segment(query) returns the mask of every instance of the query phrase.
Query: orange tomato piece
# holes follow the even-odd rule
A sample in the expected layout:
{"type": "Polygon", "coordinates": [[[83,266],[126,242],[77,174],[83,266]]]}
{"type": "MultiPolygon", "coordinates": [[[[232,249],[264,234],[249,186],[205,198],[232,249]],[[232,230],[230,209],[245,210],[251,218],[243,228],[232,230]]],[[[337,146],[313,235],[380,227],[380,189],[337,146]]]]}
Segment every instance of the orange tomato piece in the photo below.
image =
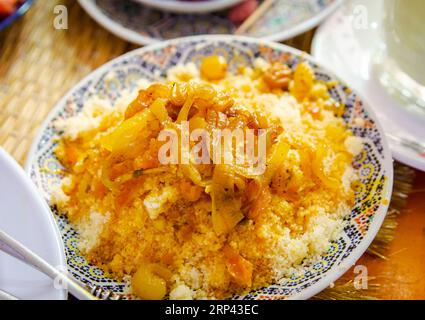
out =
{"type": "Polygon", "coordinates": [[[261,186],[258,180],[253,180],[248,183],[247,188],[245,192],[246,198],[248,202],[252,202],[255,201],[260,193],[261,189],[261,186]]]}
{"type": "Polygon", "coordinates": [[[109,172],[109,178],[112,180],[114,180],[123,175],[132,171],[132,168],[131,161],[125,161],[123,162],[122,162],[111,165],[109,172]]]}
{"type": "Polygon", "coordinates": [[[76,164],[79,158],[80,153],[77,147],[73,144],[66,144],[64,146],[64,150],[65,156],[64,158],[66,162],[66,164],[70,166],[71,167],[76,164]]]}
{"type": "Polygon", "coordinates": [[[195,202],[199,200],[202,194],[203,190],[203,188],[199,186],[193,185],[191,182],[187,181],[182,181],[180,184],[180,190],[184,199],[191,202],[195,202]]]}
{"type": "Polygon", "coordinates": [[[135,162],[135,166],[137,169],[135,170],[146,170],[156,168],[159,166],[159,162],[158,159],[154,158],[152,158],[139,161],[141,160],[136,159],[135,162]]]}
{"type": "Polygon", "coordinates": [[[93,193],[96,198],[102,198],[106,195],[107,189],[101,181],[96,181],[94,184],[94,188],[93,193]]]}
{"type": "Polygon", "coordinates": [[[5,16],[10,14],[14,12],[18,3],[18,0],[1,0],[0,3],[0,16],[4,15],[5,16]]]}
{"type": "Polygon", "coordinates": [[[229,273],[235,282],[240,285],[246,287],[251,287],[252,283],[252,279],[253,267],[252,263],[244,258],[234,249],[227,244],[223,249],[225,260],[226,266],[229,273]]]}
{"type": "Polygon", "coordinates": [[[254,220],[270,207],[270,204],[272,199],[270,189],[268,185],[262,185],[260,190],[256,199],[253,203],[248,213],[248,218],[254,220]]]}
{"type": "Polygon", "coordinates": [[[139,186],[140,186],[141,182],[136,180],[131,180],[122,184],[121,188],[120,189],[115,198],[115,203],[116,207],[120,208],[128,205],[131,204],[138,194],[135,192],[139,186]]]}

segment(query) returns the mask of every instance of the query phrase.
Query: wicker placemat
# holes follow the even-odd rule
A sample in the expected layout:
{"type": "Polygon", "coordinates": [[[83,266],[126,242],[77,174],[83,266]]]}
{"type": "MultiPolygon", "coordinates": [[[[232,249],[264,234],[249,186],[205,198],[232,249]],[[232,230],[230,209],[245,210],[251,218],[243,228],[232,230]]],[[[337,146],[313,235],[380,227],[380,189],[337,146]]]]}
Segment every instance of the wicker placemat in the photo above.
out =
{"type": "MultiPolygon", "coordinates": [[[[0,33],[0,145],[10,153],[23,165],[27,152],[40,125],[48,113],[63,95],[82,78],[96,68],[115,57],[137,47],[118,38],[104,30],[87,15],[75,0],[50,0],[48,1],[35,1],[34,5],[23,18],[6,30],[0,33]],[[67,7],[69,16],[68,23],[69,30],[56,30],[53,25],[55,16],[54,7],[59,4],[67,7]]],[[[305,50],[309,50],[313,32],[308,33],[292,40],[288,44],[305,50]]]]}
{"type": "Polygon", "coordinates": [[[47,1],[35,1],[34,5],[24,17],[9,28],[0,33],[0,145],[15,157],[19,162],[23,163],[33,138],[45,117],[58,100],[78,81],[94,69],[111,59],[129,50],[132,46],[108,33],[88,17],[75,0],[66,1],[51,0],[47,1]],[[68,24],[69,30],[56,30],[53,25],[55,15],[53,9],[57,4],[64,4],[68,9],[69,19],[68,24]]]}

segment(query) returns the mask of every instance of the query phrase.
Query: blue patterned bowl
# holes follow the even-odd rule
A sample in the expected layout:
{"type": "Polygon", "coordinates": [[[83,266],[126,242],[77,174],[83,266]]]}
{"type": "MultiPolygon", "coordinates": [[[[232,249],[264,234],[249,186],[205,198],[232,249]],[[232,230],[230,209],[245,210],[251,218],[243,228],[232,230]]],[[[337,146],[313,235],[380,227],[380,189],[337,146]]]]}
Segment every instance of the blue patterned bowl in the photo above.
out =
{"type": "Polygon", "coordinates": [[[4,29],[11,24],[20,17],[26,13],[32,4],[34,0],[26,0],[21,3],[15,12],[8,16],[0,19],[0,31],[4,29]]]}
{"type": "MultiPolygon", "coordinates": [[[[337,279],[351,267],[366,250],[378,231],[385,217],[391,196],[393,177],[392,158],[381,128],[373,112],[358,96],[331,74],[317,64],[308,55],[286,46],[249,38],[230,36],[204,36],[177,39],[133,51],[112,61],[99,69],[80,82],[61,100],[49,115],[33,145],[28,158],[26,168],[32,179],[49,203],[52,188],[59,184],[61,179],[61,166],[53,153],[56,143],[53,138],[56,134],[53,124],[56,119],[70,117],[80,112],[86,100],[95,94],[113,103],[123,90],[134,88],[138,79],[159,80],[169,68],[181,63],[193,62],[198,63],[203,56],[219,53],[227,58],[231,67],[235,69],[242,65],[251,65],[258,56],[270,61],[282,61],[293,67],[301,60],[307,61],[315,71],[317,78],[327,81],[336,81],[337,85],[331,89],[330,93],[334,99],[346,105],[346,110],[343,118],[355,135],[365,139],[364,150],[355,160],[353,164],[361,180],[356,199],[345,228],[339,239],[331,244],[327,252],[315,263],[305,266],[303,275],[297,278],[285,279],[268,287],[258,289],[243,296],[235,296],[236,299],[281,299],[286,298],[305,299],[315,295],[337,279]],[[353,121],[360,117],[365,121],[353,121]]],[[[73,226],[62,216],[55,214],[62,236],[68,260],[68,271],[76,278],[84,282],[117,292],[123,292],[125,285],[116,281],[108,274],[97,266],[90,265],[77,248],[79,236],[73,226]]]]}

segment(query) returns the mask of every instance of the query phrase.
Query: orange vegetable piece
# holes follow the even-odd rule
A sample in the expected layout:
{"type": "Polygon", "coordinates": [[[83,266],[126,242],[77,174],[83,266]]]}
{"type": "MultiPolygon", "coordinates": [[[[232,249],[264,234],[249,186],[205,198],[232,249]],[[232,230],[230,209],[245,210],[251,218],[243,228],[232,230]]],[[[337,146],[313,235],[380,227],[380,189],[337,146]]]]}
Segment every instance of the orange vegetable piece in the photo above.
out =
{"type": "Polygon", "coordinates": [[[77,147],[73,145],[66,145],[65,148],[65,158],[70,165],[74,165],[78,160],[79,156],[79,152],[77,147]]]}
{"type": "Polygon", "coordinates": [[[150,158],[152,159],[141,160],[141,161],[138,159],[135,160],[135,166],[137,169],[135,170],[146,170],[156,168],[159,166],[159,162],[157,158],[150,158]]]}
{"type": "Polygon", "coordinates": [[[128,205],[132,203],[133,200],[137,197],[137,193],[135,191],[141,183],[140,181],[135,180],[131,180],[122,184],[122,185],[118,193],[115,198],[115,206],[118,207],[123,207],[128,205]]]}
{"type": "Polygon", "coordinates": [[[19,1],[17,0],[1,0],[0,3],[0,16],[5,16],[10,14],[14,12],[16,8],[19,1]]]}
{"type": "Polygon", "coordinates": [[[261,186],[259,182],[257,180],[253,180],[249,182],[245,193],[247,201],[251,202],[256,200],[259,195],[261,190],[261,186]]]}
{"type": "Polygon", "coordinates": [[[148,265],[142,265],[132,277],[132,287],[133,291],[140,299],[145,300],[162,300],[165,296],[167,292],[167,287],[166,280],[161,277],[153,272],[152,268],[148,265]]]}
{"type": "Polygon", "coordinates": [[[223,249],[225,260],[226,266],[229,273],[232,277],[235,282],[240,285],[246,287],[251,287],[252,283],[252,277],[253,267],[252,263],[247,260],[240,255],[237,251],[228,245],[226,245],[223,249]]]}
{"type": "Polygon", "coordinates": [[[140,90],[138,96],[134,101],[133,100],[127,108],[125,114],[125,119],[128,119],[132,117],[149,106],[151,102],[152,99],[148,96],[147,90],[140,90]]]}
{"type": "Polygon", "coordinates": [[[257,197],[255,201],[254,201],[248,214],[248,218],[254,220],[270,207],[270,204],[272,199],[270,189],[268,185],[262,185],[257,197]]]}
{"type": "Polygon", "coordinates": [[[191,182],[187,181],[182,181],[180,184],[180,188],[182,195],[184,199],[191,202],[195,202],[198,201],[202,194],[203,190],[200,186],[193,185],[191,182]]]}
{"type": "Polygon", "coordinates": [[[96,198],[102,198],[106,195],[107,189],[101,181],[96,181],[94,184],[94,188],[93,193],[96,198]]]}

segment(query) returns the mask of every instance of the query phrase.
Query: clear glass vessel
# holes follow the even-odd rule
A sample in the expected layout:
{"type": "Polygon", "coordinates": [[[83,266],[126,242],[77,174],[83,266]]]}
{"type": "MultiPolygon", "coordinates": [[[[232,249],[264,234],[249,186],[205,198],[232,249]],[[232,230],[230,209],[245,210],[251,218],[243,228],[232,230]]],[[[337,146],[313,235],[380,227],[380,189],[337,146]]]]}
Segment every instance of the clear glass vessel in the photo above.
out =
{"type": "Polygon", "coordinates": [[[418,112],[425,116],[425,0],[384,0],[383,12],[385,16],[382,25],[382,44],[375,60],[375,73],[381,84],[385,87],[389,94],[395,98],[401,105],[413,111],[418,112]]]}

